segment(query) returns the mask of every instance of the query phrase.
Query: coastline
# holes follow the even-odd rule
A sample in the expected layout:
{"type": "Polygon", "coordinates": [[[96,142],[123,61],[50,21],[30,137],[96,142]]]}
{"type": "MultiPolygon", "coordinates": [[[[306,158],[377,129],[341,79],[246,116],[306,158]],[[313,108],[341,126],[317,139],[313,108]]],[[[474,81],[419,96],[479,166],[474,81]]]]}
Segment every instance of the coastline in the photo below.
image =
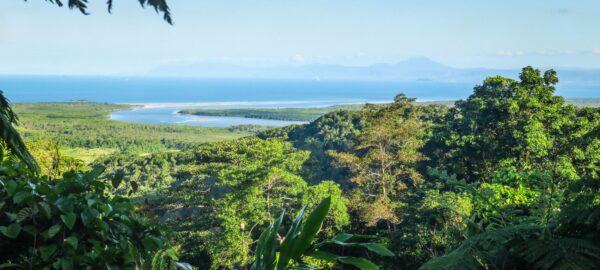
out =
{"type": "MultiPolygon", "coordinates": [[[[379,104],[393,102],[390,100],[382,101],[361,101],[357,102],[345,101],[326,100],[324,101],[237,101],[215,102],[165,102],[155,103],[151,102],[141,103],[116,103],[119,104],[136,106],[139,108],[149,109],[168,108],[195,107],[222,107],[245,106],[274,106],[272,108],[295,108],[297,107],[288,107],[284,105],[306,105],[297,108],[313,108],[326,107],[340,105],[353,105],[369,103],[379,104]]],[[[260,107],[264,109],[268,107],[260,107]]],[[[240,108],[247,108],[245,107],[237,107],[240,108]]]]}

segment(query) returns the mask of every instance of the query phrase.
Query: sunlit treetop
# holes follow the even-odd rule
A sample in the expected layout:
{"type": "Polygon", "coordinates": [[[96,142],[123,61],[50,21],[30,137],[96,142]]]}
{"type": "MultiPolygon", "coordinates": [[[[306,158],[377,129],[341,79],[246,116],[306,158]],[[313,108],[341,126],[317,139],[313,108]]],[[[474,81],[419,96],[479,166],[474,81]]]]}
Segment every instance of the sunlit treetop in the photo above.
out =
{"type": "MultiPolygon", "coordinates": [[[[137,0],[141,5],[143,7],[150,6],[154,8],[157,13],[162,13],[164,20],[170,24],[174,24],[173,23],[169,7],[168,6],[166,0],[137,0]]],[[[47,2],[58,5],[60,8],[66,4],[70,9],[77,9],[85,15],[89,15],[87,8],[88,0],[44,0],[47,2]]],[[[113,4],[113,0],[107,0],[108,13],[112,11],[113,4]]]]}

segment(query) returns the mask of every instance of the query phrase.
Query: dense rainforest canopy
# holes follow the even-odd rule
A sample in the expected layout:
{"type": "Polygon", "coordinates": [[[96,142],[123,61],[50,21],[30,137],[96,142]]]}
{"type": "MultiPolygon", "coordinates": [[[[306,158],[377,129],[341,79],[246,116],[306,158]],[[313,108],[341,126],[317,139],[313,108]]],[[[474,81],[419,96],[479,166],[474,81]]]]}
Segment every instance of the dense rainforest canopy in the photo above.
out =
{"type": "Polygon", "coordinates": [[[35,135],[24,133],[30,152],[24,151],[18,133],[12,126],[16,119],[7,102],[3,102],[3,153],[0,173],[3,216],[0,220],[0,244],[3,250],[11,246],[11,253],[3,253],[2,262],[33,266],[88,265],[94,268],[100,255],[112,266],[125,261],[130,266],[147,264],[154,257],[173,262],[181,260],[201,269],[281,269],[292,267],[307,269],[339,269],[344,264],[361,269],[596,269],[600,266],[600,108],[573,107],[554,94],[558,76],[553,70],[544,72],[526,66],[517,80],[500,77],[487,78],[475,88],[472,95],[452,106],[436,105],[416,106],[413,100],[401,94],[390,104],[367,105],[361,110],[334,110],[307,124],[270,129],[242,138],[216,142],[191,142],[177,151],[152,151],[145,155],[123,149],[87,163],[63,157],[52,139],[68,144],[70,138],[41,127],[35,135]],[[296,254],[288,243],[301,236],[299,228],[311,228],[317,226],[310,247],[296,254]],[[280,258],[290,258],[283,268],[277,268],[280,258]],[[106,240],[120,245],[103,246],[106,240]],[[294,221],[293,214],[299,212],[300,219],[294,221]]]}

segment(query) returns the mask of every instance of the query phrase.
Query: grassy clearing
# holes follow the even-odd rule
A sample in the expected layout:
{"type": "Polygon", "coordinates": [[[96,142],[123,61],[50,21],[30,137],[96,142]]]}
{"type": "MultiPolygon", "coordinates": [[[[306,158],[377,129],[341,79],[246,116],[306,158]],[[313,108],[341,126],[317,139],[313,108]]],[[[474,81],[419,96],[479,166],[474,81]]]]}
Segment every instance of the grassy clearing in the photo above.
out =
{"type": "Polygon", "coordinates": [[[89,164],[96,160],[97,158],[110,155],[111,154],[116,153],[119,149],[103,148],[91,148],[89,149],[76,147],[78,148],[71,148],[61,149],[61,154],[64,156],[75,158],[83,161],[87,164],[89,164]]]}

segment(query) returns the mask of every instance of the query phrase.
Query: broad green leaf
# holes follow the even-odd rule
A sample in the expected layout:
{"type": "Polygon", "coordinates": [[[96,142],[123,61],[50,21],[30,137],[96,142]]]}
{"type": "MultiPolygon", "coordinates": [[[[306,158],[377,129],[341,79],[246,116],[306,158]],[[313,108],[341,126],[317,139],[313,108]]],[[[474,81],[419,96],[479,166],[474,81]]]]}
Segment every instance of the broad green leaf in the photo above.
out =
{"type": "Polygon", "coordinates": [[[345,233],[341,233],[332,238],[332,240],[343,242],[347,241],[348,240],[354,236],[353,234],[345,233]]]}
{"type": "Polygon", "coordinates": [[[151,251],[152,251],[159,247],[156,245],[155,241],[148,237],[146,237],[142,239],[142,245],[143,245],[145,250],[150,252],[151,251]]]}
{"type": "Polygon", "coordinates": [[[91,171],[88,172],[82,175],[84,180],[88,182],[92,182],[99,177],[104,172],[105,168],[104,166],[94,166],[91,171]]]}
{"type": "Polygon", "coordinates": [[[138,183],[135,181],[131,181],[129,182],[131,186],[131,191],[135,193],[135,191],[136,193],[139,187],[138,183]]]}
{"type": "Polygon", "coordinates": [[[13,195],[17,188],[17,183],[15,181],[11,180],[9,181],[7,181],[4,186],[6,190],[9,195],[13,195]]]}
{"type": "Polygon", "coordinates": [[[176,261],[179,260],[177,255],[175,251],[176,250],[171,249],[167,249],[166,251],[165,249],[165,254],[172,260],[176,261]]]}
{"type": "Polygon", "coordinates": [[[108,204],[101,204],[103,205],[99,205],[100,210],[105,214],[107,215],[111,213],[113,210],[113,209],[112,205],[108,204]]]}
{"type": "Polygon", "coordinates": [[[57,248],[58,247],[54,244],[46,246],[44,246],[40,247],[39,249],[41,257],[43,261],[48,261],[48,260],[55,252],[57,248]]]}
{"type": "Polygon", "coordinates": [[[264,231],[259,238],[258,243],[256,249],[256,256],[255,261],[252,266],[252,270],[269,270],[275,267],[278,244],[277,239],[278,232],[284,217],[284,213],[282,213],[278,219],[274,222],[270,224],[268,228],[264,231]]]}
{"type": "Polygon", "coordinates": [[[9,219],[12,222],[17,220],[17,214],[15,213],[9,212],[5,212],[5,214],[9,219]]]}
{"type": "Polygon", "coordinates": [[[279,261],[277,265],[277,269],[285,269],[290,260],[297,260],[311,245],[322,224],[328,213],[331,202],[331,198],[326,198],[320,202],[320,203],[309,215],[304,223],[302,223],[302,219],[306,207],[303,208],[297,216],[291,228],[288,232],[280,250],[280,254],[279,261]]]}
{"type": "Polygon", "coordinates": [[[333,239],[325,241],[319,244],[319,246],[325,245],[328,244],[334,244],[346,247],[363,247],[379,255],[384,256],[394,256],[394,254],[385,247],[379,244],[375,243],[359,243],[345,242],[334,240],[336,238],[333,238],[333,239]]]}
{"type": "Polygon", "coordinates": [[[96,209],[92,208],[88,208],[84,210],[80,215],[81,220],[84,226],[89,227],[93,227],[95,223],[95,222],[100,214],[96,209]]]}
{"type": "Polygon", "coordinates": [[[316,251],[309,254],[307,255],[309,256],[319,260],[330,262],[332,262],[336,261],[338,256],[335,255],[329,252],[323,251],[316,251]]]}
{"type": "Polygon", "coordinates": [[[113,186],[114,189],[118,188],[118,187],[122,182],[124,178],[125,174],[123,170],[117,170],[114,174],[111,179],[111,182],[113,186]]]}
{"type": "Polygon", "coordinates": [[[158,249],[159,248],[163,248],[164,244],[163,240],[155,236],[151,235],[147,237],[152,240],[158,249]]]}
{"type": "Polygon", "coordinates": [[[88,207],[92,207],[96,202],[96,200],[92,198],[87,198],[86,200],[88,207]]]}
{"type": "Polygon", "coordinates": [[[53,237],[60,231],[62,226],[60,224],[56,224],[52,226],[45,232],[43,234],[47,240],[53,237]]]}
{"type": "Polygon", "coordinates": [[[7,227],[5,226],[0,226],[0,233],[1,233],[7,237],[13,239],[17,238],[17,237],[21,231],[21,226],[17,223],[13,223],[7,227]]]}
{"type": "Polygon", "coordinates": [[[306,206],[300,210],[285,237],[285,239],[281,245],[280,249],[279,258],[276,268],[279,269],[285,269],[287,266],[291,257],[291,251],[293,247],[296,238],[299,232],[300,232],[302,219],[304,215],[305,209],[306,211],[306,206]]]}
{"type": "Polygon", "coordinates": [[[379,270],[379,267],[367,259],[355,257],[338,257],[338,260],[343,263],[346,264],[352,265],[362,270],[379,270]]]}
{"type": "Polygon", "coordinates": [[[69,199],[63,199],[61,198],[57,200],[56,204],[60,211],[64,213],[70,213],[74,211],[74,209],[73,202],[69,199]]]}
{"type": "Polygon", "coordinates": [[[175,265],[177,269],[186,270],[193,270],[193,268],[190,264],[181,262],[175,262],[175,265]]]}
{"type": "Polygon", "coordinates": [[[31,196],[31,192],[27,191],[19,191],[21,192],[17,192],[13,197],[13,201],[15,204],[19,204],[23,202],[23,201],[31,196]]]}
{"type": "Polygon", "coordinates": [[[3,263],[5,264],[0,264],[0,269],[24,269],[24,267],[20,265],[8,263],[3,263]]]}
{"type": "Polygon", "coordinates": [[[73,213],[70,213],[62,215],[60,217],[64,224],[71,230],[72,230],[75,224],[76,220],[76,215],[73,213]]]}
{"type": "Polygon", "coordinates": [[[45,214],[46,218],[50,219],[52,217],[52,213],[51,208],[49,204],[45,202],[39,202],[38,204],[43,213],[45,214]]]}
{"type": "Polygon", "coordinates": [[[68,258],[62,258],[61,261],[62,259],[61,267],[62,265],[62,270],[72,270],[73,268],[73,263],[72,259],[68,258]]]}
{"type": "Polygon", "coordinates": [[[34,236],[38,233],[38,232],[35,226],[29,225],[25,225],[27,226],[23,226],[22,230],[29,234],[29,235],[34,236]]]}
{"type": "Polygon", "coordinates": [[[382,245],[375,243],[361,243],[360,245],[377,254],[383,256],[394,256],[394,253],[393,253],[385,247],[382,245]]]}
{"type": "Polygon", "coordinates": [[[67,237],[64,241],[68,244],[75,249],[77,249],[78,244],[78,240],[77,237],[73,236],[69,236],[71,237],[67,237]]]}
{"type": "Polygon", "coordinates": [[[137,248],[136,248],[129,240],[127,244],[129,252],[129,256],[133,259],[134,262],[138,262],[141,260],[139,252],[137,248]]]}
{"type": "Polygon", "coordinates": [[[291,254],[291,258],[294,259],[298,258],[311,246],[312,242],[321,228],[322,224],[327,216],[331,203],[331,197],[325,199],[311,212],[302,226],[302,230],[299,236],[295,242],[293,246],[291,254]]]}

